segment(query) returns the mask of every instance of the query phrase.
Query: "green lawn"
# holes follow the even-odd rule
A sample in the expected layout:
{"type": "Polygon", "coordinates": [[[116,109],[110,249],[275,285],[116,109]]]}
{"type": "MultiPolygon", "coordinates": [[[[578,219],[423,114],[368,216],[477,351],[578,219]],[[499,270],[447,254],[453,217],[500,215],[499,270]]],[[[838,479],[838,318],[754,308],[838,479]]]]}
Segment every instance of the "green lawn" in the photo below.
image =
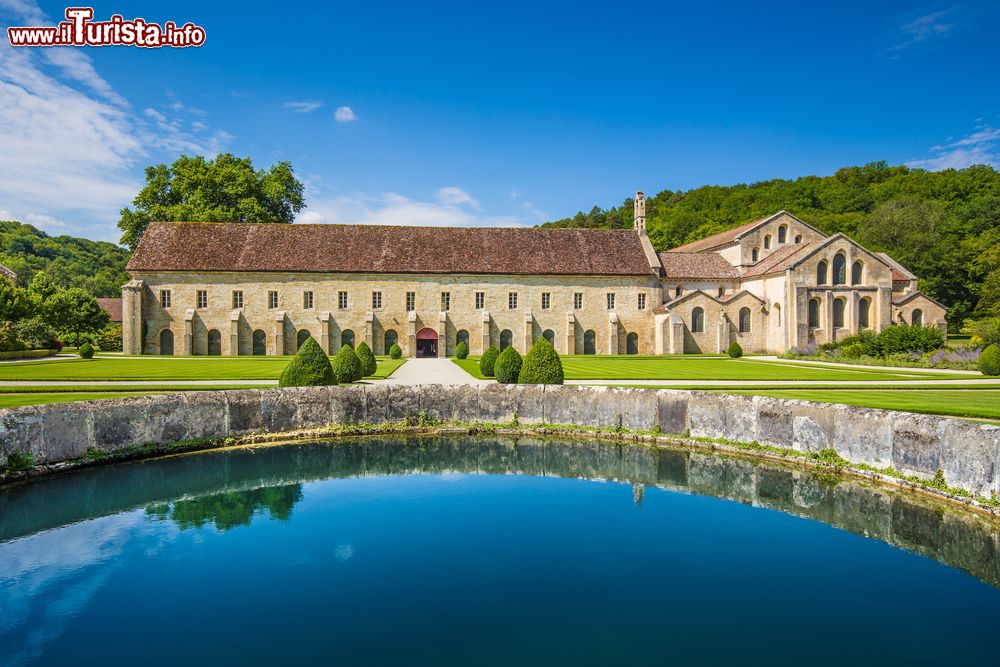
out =
{"type": "MultiPolygon", "coordinates": [[[[931,374],[912,369],[885,371],[863,367],[853,368],[830,368],[773,361],[758,360],[752,357],[733,359],[727,357],[683,355],[673,356],[563,356],[562,361],[566,380],[747,380],[782,381],[815,380],[821,381],[961,379],[969,377],[961,374],[931,374]]],[[[475,377],[482,379],[478,365],[478,356],[453,361],[475,377]]]]}

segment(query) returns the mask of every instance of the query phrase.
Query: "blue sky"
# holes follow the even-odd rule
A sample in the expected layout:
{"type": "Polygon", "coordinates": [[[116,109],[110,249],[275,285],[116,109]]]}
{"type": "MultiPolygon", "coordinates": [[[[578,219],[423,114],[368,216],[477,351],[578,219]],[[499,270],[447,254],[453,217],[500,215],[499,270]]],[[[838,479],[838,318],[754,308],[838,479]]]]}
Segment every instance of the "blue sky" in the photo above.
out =
{"type": "MultiPolygon", "coordinates": [[[[190,49],[84,48],[14,49],[0,36],[0,217],[24,220],[50,232],[117,241],[117,214],[143,185],[143,167],[189,153],[250,155],[259,167],[287,158],[307,187],[307,205],[299,221],[410,224],[528,225],[621,201],[632,193],[830,173],[842,166],[881,160],[934,169],[1000,162],[1000,2],[662,3],[316,3],[315,7],[242,2],[94,3],[97,20],[117,13],[158,23],[191,21],[207,29],[206,45],[190,49]]],[[[0,25],[55,25],[67,5],[30,0],[0,0],[0,25]]]]}

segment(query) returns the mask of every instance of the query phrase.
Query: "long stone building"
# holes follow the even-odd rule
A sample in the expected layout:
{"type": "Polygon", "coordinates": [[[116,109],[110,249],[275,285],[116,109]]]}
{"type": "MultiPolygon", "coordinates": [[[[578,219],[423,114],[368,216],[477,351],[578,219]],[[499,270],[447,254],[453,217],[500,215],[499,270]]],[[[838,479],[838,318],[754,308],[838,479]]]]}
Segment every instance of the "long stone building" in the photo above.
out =
{"type": "Polygon", "coordinates": [[[637,192],[633,230],[408,227],[404,226],[154,222],[148,228],[126,269],[132,278],[123,288],[123,340],[126,354],[222,355],[290,355],[310,335],[329,353],[365,341],[379,355],[397,342],[407,356],[452,356],[458,341],[465,340],[474,355],[493,345],[526,351],[539,336],[547,337],[561,354],[667,354],[724,352],[734,340],[748,352],[780,352],[902,322],[945,327],[945,307],[917,291],[917,278],[884,253],[872,253],[842,234],[829,236],[785,211],[665,252],[656,252],[645,232],[645,197],[637,192]]]}

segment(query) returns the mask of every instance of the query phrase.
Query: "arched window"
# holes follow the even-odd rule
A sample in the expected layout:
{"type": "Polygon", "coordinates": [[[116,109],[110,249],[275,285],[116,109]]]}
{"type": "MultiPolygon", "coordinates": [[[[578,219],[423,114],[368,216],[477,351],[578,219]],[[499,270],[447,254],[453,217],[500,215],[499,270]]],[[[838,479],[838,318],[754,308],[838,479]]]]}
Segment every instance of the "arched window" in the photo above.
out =
{"type": "Polygon", "coordinates": [[[348,329],[341,332],[341,346],[347,346],[353,348],[355,347],[355,334],[352,330],[348,329]]]}
{"type": "Polygon", "coordinates": [[[554,346],[555,340],[555,336],[554,332],[550,329],[543,330],[542,337],[544,338],[551,344],[554,346]]]}
{"type": "Polygon", "coordinates": [[[634,332],[628,334],[626,338],[626,354],[631,355],[638,355],[638,335],[634,332]]]}
{"type": "Polygon", "coordinates": [[[469,335],[468,331],[463,329],[458,331],[456,335],[456,347],[459,343],[464,342],[468,348],[469,344],[469,335]]]}
{"type": "Polygon", "coordinates": [[[759,257],[759,249],[757,248],[753,248],[752,253],[752,262],[757,262],[759,257]]]}
{"type": "Polygon", "coordinates": [[[778,237],[777,239],[779,244],[784,244],[787,240],[787,228],[784,224],[778,227],[778,237]]]}
{"type": "Polygon", "coordinates": [[[771,240],[772,238],[770,234],[766,234],[764,238],[764,249],[770,249],[771,244],[771,240]]]}
{"type": "Polygon", "coordinates": [[[852,264],[851,283],[853,285],[861,285],[863,278],[863,261],[857,260],[852,264]]]}
{"type": "Polygon", "coordinates": [[[778,304],[774,304],[773,308],[775,325],[777,327],[781,327],[781,306],[778,304]]]}
{"type": "Polygon", "coordinates": [[[811,328],[819,328],[820,324],[820,300],[817,298],[813,298],[809,300],[808,313],[808,326],[811,328]]]}
{"type": "Polygon", "coordinates": [[[207,339],[207,354],[211,356],[221,356],[221,351],[222,339],[219,331],[213,329],[208,332],[207,339]]]}
{"type": "Polygon", "coordinates": [[[512,342],[512,332],[506,329],[501,331],[500,338],[500,349],[501,351],[511,346],[512,342]]]}
{"type": "Polygon", "coordinates": [[[387,330],[384,335],[384,349],[383,353],[388,355],[392,346],[398,344],[398,333],[394,330],[387,330]]]}
{"type": "Polygon", "coordinates": [[[838,298],[834,300],[833,307],[833,324],[834,328],[843,328],[845,325],[845,316],[846,300],[843,298],[838,298]]]}
{"type": "Polygon", "coordinates": [[[262,356],[266,355],[266,333],[262,330],[254,330],[252,337],[252,354],[256,356],[262,356]]]}
{"type": "Polygon", "coordinates": [[[697,307],[692,310],[691,325],[691,332],[698,333],[704,332],[704,312],[701,307],[697,307]]]}
{"type": "Polygon", "coordinates": [[[842,253],[838,253],[833,259],[832,282],[835,285],[842,285],[846,283],[846,258],[842,253]]]}
{"type": "Polygon", "coordinates": [[[169,329],[165,329],[160,333],[159,340],[159,355],[174,355],[174,339],[172,331],[169,329]]]}
{"type": "Polygon", "coordinates": [[[296,350],[300,349],[301,347],[311,336],[310,332],[306,329],[302,329],[297,332],[296,341],[296,350]]]}
{"type": "Polygon", "coordinates": [[[921,309],[916,309],[912,311],[911,318],[911,324],[914,326],[922,326],[922,316],[923,314],[921,309]]]}
{"type": "Polygon", "coordinates": [[[826,261],[823,260],[818,263],[816,273],[816,279],[817,285],[825,285],[827,281],[827,269],[828,265],[826,261]]]}
{"type": "Polygon", "coordinates": [[[683,290],[682,286],[678,285],[677,287],[676,285],[675,291],[674,293],[675,297],[680,297],[682,294],[683,290]]]}
{"type": "Polygon", "coordinates": [[[858,306],[858,328],[869,328],[869,317],[871,302],[870,298],[866,297],[860,300],[858,306]]]}
{"type": "Polygon", "coordinates": [[[592,355],[596,354],[596,333],[592,330],[587,330],[584,334],[584,354],[588,355],[592,355]]]}
{"type": "Polygon", "coordinates": [[[738,317],[738,327],[740,333],[748,333],[751,329],[751,311],[747,306],[740,309],[738,317]]]}
{"type": "Polygon", "coordinates": [[[802,241],[802,236],[800,235],[796,235],[794,239],[794,243],[797,244],[801,243],[802,241]]]}

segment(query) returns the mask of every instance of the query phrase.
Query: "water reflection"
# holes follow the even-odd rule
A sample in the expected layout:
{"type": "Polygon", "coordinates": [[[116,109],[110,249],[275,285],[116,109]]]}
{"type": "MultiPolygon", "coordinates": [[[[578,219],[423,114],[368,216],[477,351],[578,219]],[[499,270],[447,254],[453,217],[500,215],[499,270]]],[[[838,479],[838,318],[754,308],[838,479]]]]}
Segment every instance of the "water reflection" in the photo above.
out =
{"type": "Polygon", "coordinates": [[[268,487],[206,495],[192,499],[151,505],[146,508],[146,515],[157,519],[174,521],[180,529],[201,528],[210,522],[217,530],[226,531],[239,526],[249,526],[254,515],[266,512],[273,519],[286,521],[290,518],[294,504],[302,499],[301,483],[268,487]]]}

